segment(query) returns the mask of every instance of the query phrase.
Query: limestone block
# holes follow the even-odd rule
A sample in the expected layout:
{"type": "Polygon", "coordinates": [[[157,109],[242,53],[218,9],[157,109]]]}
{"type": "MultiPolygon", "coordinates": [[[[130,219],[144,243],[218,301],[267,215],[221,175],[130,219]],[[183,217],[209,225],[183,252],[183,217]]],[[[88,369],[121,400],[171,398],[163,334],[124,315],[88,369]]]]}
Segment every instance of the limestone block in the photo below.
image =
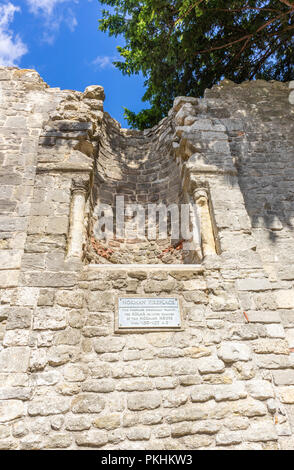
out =
{"type": "Polygon", "coordinates": [[[28,346],[29,342],[30,335],[30,331],[28,330],[24,330],[19,329],[15,330],[6,330],[3,340],[3,344],[5,347],[20,346],[28,346]]]}
{"type": "MultiPolygon", "coordinates": [[[[214,443],[214,439],[211,437],[207,435],[206,436],[202,435],[189,435],[191,436],[186,436],[181,439],[185,448],[193,450],[198,449],[202,449],[210,446],[214,443]]],[[[173,449],[176,441],[172,440],[170,444],[170,449],[173,449]]],[[[181,450],[183,448],[180,444],[177,448],[177,450],[181,450]]]]}
{"type": "Polygon", "coordinates": [[[70,446],[72,442],[72,436],[68,434],[59,432],[52,435],[49,435],[44,444],[44,448],[47,449],[64,449],[70,447],[70,446]]]}
{"type": "Polygon", "coordinates": [[[17,287],[18,285],[20,272],[16,270],[0,270],[0,288],[6,288],[17,287]]]}
{"type": "Polygon", "coordinates": [[[271,289],[271,287],[270,283],[267,279],[263,278],[260,279],[256,278],[248,278],[246,279],[241,279],[237,281],[237,285],[236,286],[238,290],[253,291],[262,291],[271,289]]]}
{"type": "Polygon", "coordinates": [[[103,415],[97,418],[93,421],[93,425],[97,428],[101,429],[112,430],[117,428],[120,427],[120,414],[113,414],[111,415],[103,415]]]}
{"type": "Polygon", "coordinates": [[[188,435],[194,434],[194,428],[193,423],[189,422],[183,423],[185,422],[181,423],[178,423],[171,426],[171,436],[177,438],[182,437],[188,435]]]}
{"type": "Polygon", "coordinates": [[[67,416],[65,419],[65,429],[71,431],[81,431],[90,429],[92,423],[91,422],[91,418],[86,416],[67,416]]]}
{"type": "Polygon", "coordinates": [[[24,405],[22,401],[18,400],[9,400],[9,402],[1,401],[0,402],[0,423],[6,423],[22,417],[25,413],[24,405]]]}
{"type": "Polygon", "coordinates": [[[163,394],[162,399],[162,406],[165,408],[176,408],[183,405],[187,402],[189,396],[187,392],[174,391],[173,393],[167,392],[163,394]]]}
{"type": "Polygon", "coordinates": [[[51,422],[51,428],[56,431],[60,430],[64,422],[64,420],[63,416],[55,416],[57,417],[53,417],[50,422],[51,422]]]}
{"type": "Polygon", "coordinates": [[[7,330],[22,329],[30,328],[31,327],[31,323],[32,311],[28,308],[15,307],[9,309],[9,312],[7,320],[6,328],[7,330]]]}
{"type": "Polygon", "coordinates": [[[234,342],[231,343],[223,343],[218,351],[218,356],[226,363],[231,363],[239,361],[249,361],[251,358],[251,353],[250,349],[247,345],[240,343],[234,342]]]}
{"type": "Polygon", "coordinates": [[[25,306],[29,306],[33,307],[36,306],[38,297],[39,295],[39,289],[35,288],[27,287],[22,287],[17,290],[17,292],[15,301],[15,305],[18,305],[23,307],[25,306]]]}
{"type": "Polygon", "coordinates": [[[204,405],[189,405],[175,410],[170,410],[170,411],[166,418],[166,421],[171,424],[180,422],[189,421],[196,421],[201,420],[207,418],[209,414],[208,409],[204,408],[204,405]]]}
{"type": "Polygon", "coordinates": [[[175,288],[176,284],[174,280],[170,280],[168,281],[147,281],[145,285],[144,284],[144,289],[146,293],[151,293],[168,292],[168,293],[172,292],[175,288]]]}
{"type": "Polygon", "coordinates": [[[129,410],[134,411],[139,411],[151,409],[155,409],[159,407],[161,403],[161,397],[159,393],[157,392],[141,392],[143,393],[138,393],[130,394],[127,398],[127,405],[129,410]]]}
{"type": "Polygon", "coordinates": [[[21,265],[21,261],[22,251],[18,250],[3,250],[1,251],[0,252],[0,270],[16,269],[20,269],[21,265]]]}
{"type": "Polygon", "coordinates": [[[120,381],[120,382],[117,387],[118,390],[127,391],[125,392],[136,391],[145,391],[152,390],[156,387],[155,386],[152,380],[145,378],[141,379],[132,380],[130,379],[124,381],[120,381]]]}
{"type": "MultiPolygon", "coordinates": [[[[29,430],[24,423],[25,422],[19,421],[13,425],[13,429],[12,433],[14,437],[19,438],[23,437],[28,434],[29,430]]],[[[1,435],[1,431],[0,433],[1,435]]]]}
{"type": "Polygon", "coordinates": [[[233,401],[248,397],[247,396],[247,393],[245,389],[245,387],[243,383],[239,382],[231,385],[219,385],[215,386],[214,391],[214,395],[215,399],[217,402],[222,401],[233,401]]]}
{"type": "Polygon", "coordinates": [[[253,398],[261,400],[265,400],[274,397],[274,392],[271,383],[264,380],[252,380],[246,384],[249,393],[253,398]]]}
{"type": "Polygon", "coordinates": [[[103,292],[103,294],[100,293],[102,292],[90,292],[87,300],[88,304],[88,307],[90,311],[99,312],[99,311],[103,312],[108,311],[113,309],[114,305],[114,299],[115,301],[114,294],[113,294],[109,292],[103,292]]]}
{"type": "Polygon", "coordinates": [[[58,330],[66,328],[66,311],[59,307],[38,307],[36,310],[33,321],[33,330],[47,330],[49,329],[54,330],[58,330]]]}
{"type": "Polygon", "coordinates": [[[48,217],[46,232],[50,234],[62,234],[66,235],[68,231],[68,217],[64,216],[57,216],[55,217],[48,217]]]}
{"type": "Polygon", "coordinates": [[[224,371],[225,369],[225,365],[222,360],[220,360],[216,357],[210,357],[208,358],[202,358],[197,361],[198,368],[200,373],[202,374],[219,373],[224,371]]]}
{"type": "Polygon", "coordinates": [[[179,110],[176,115],[174,119],[177,126],[183,126],[185,121],[185,118],[189,117],[191,114],[191,116],[195,115],[195,109],[192,103],[184,103],[179,110]]]}
{"type": "Polygon", "coordinates": [[[96,339],[94,343],[94,348],[97,353],[100,354],[107,352],[117,352],[122,351],[125,345],[125,341],[127,341],[123,338],[114,338],[116,337],[110,338],[106,338],[102,338],[96,339]]]}
{"type": "Polygon", "coordinates": [[[33,350],[31,351],[29,368],[30,372],[37,372],[35,371],[43,370],[47,364],[47,351],[43,349],[36,349],[38,350],[33,350]]]}
{"type": "Polygon", "coordinates": [[[215,390],[212,386],[208,385],[199,385],[195,387],[194,387],[191,393],[191,401],[194,402],[205,402],[210,400],[214,398],[215,394],[215,390]]]}
{"type": "Polygon", "coordinates": [[[289,404],[294,404],[294,387],[281,387],[283,388],[279,388],[279,396],[282,403],[289,404]]]}
{"type": "Polygon", "coordinates": [[[257,442],[261,442],[272,441],[277,440],[277,434],[274,426],[272,422],[273,421],[264,421],[260,423],[252,423],[250,427],[250,428],[245,431],[244,432],[244,440],[249,441],[257,442]]]}
{"type": "Polygon", "coordinates": [[[285,355],[267,354],[264,354],[256,356],[256,362],[259,367],[266,369],[279,369],[294,368],[294,361],[292,357],[290,356],[285,355]]]}
{"type": "Polygon", "coordinates": [[[250,422],[248,418],[240,417],[234,417],[232,418],[228,418],[225,420],[224,421],[225,426],[229,429],[233,431],[238,431],[246,429],[249,427],[250,422]]]}
{"type": "Polygon", "coordinates": [[[178,379],[176,378],[170,377],[166,377],[164,378],[159,378],[155,379],[155,387],[159,390],[174,389],[176,388],[178,384],[178,379]]]}
{"type": "Polygon", "coordinates": [[[275,384],[278,385],[294,385],[294,370],[275,370],[277,371],[273,371],[273,375],[275,384]]]}
{"type": "Polygon", "coordinates": [[[1,372],[26,372],[28,368],[29,363],[30,351],[28,347],[11,347],[0,351],[0,368],[1,372]]]}
{"type": "Polygon", "coordinates": [[[266,323],[264,324],[271,323],[280,323],[281,321],[280,313],[277,311],[247,311],[246,313],[249,319],[250,323],[266,323]]]}
{"type": "Polygon", "coordinates": [[[25,401],[30,399],[32,395],[33,390],[29,387],[13,387],[5,388],[1,387],[0,390],[0,400],[13,400],[13,399],[25,401]]]}
{"type": "Polygon", "coordinates": [[[108,436],[106,432],[98,430],[91,430],[77,435],[75,439],[77,446],[98,448],[104,446],[108,441],[108,436]]]}
{"type": "Polygon", "coordinates": [[[265,326],[267,335],[268,336],[272,338],[285,338],[285,331],[282,325],[276,324],[270,324],[265,326]]]}
{"type": "Polygon", "coordinates": [[[103,100],[105,99],[104,89],[102,86],[96,85],[91,85],[86,88],[83,94],[84,97],[88,99],[92,99],[103,100]]]}
{"type": "Polygon", "coordinates": [[[81,382],[85,380],[87,376],[87,369],[84,365],[67,364],[64,368],[63,374],[65,379],[70,382],[81,382]]]}
{"type": "Polygon", "coordinates": [[[70,361],[76,361],[79,356],[80,352],[79,347],[77,350],[75,347],[71,346],[64,345],[60,345],[55,347],[50,348],[50,349],[48,353],[48,362],[50,366],[55,367],[62,365],[70,361]]]}
{"type": "Polygon", "coordinates": [[[105,405],[105,401],[100,397],[95,394],[89,394],[82,394],[76,397],[72,400],[71,407],[72,412],[76,414],[81,413],[98,413],[102,411],[104,409],[105,405]]]}
{"type": "Polygon", "coordinates": [[[222,292],[217,295],[211,295],[210,298],[210,307],[215,311],[225,311],[236,310],[240,307],[238,301],[234,295],[224,292],[222,294],[222,292]]]}
{"type": "Polygon", "coordinates": [[[293,309],[294,307],[294,290],[280,290],[275,293],[276,297],[276,300],[278,308],[285,309],[293,309]]]}
{"type": "Polygon", "coordinates": [[[217,422],[219,421],[208,420],[207,421],[199,422],[194,423],[194,432],[198,434],[206,434],[210,435],[215,434],[219,431],[221,427],[221,423],[217,422]]]}
{"type": "Polygon", "coordinates": [[[69,411],[70,407],[70,403],[68,398],[64,398],[56,396],[46,396],[46,399],[42,398],[36,398],[29,403],[28,408],[28,414],[31,416],[45,416],[61,414],[69,411]]]}
{"type": "Polygon", "coordinates": [[[33,383],[37,386],[50,386],[55,385],[61,381],[62,377],[60,373],[61,372],[53,371],[49,371],[51,372],[47,372],[35,373],[31,375],[33,383]]]}
{"type": "Polygon", "coordinates": [[[226,446],[238,444],[242,442],[243,438],[242,433],[238,431],[230,431],[232,432],[227,432],[219,433],[216,437],[216,445],[219,446],[226,446]]]}
{"type": "MultiPolygon", "coordinates": [[[[281,340],[277,339],[278,340],[272,339],[260,339],[252,343],[251,342],[253,351],[258,354],[281,354],[288,355],[289,353],[289,347],[291,347],[291,344],[286,341],[281,340]]],[[[288,337],[288,331],[290,330],[287,330],[287,339],[288,337]]]]}
{"type": "Polygon", "coordinates": [[[63,290],[59,290],[56,294],[56,300],[57,304],[62,306],[76,308],[81,308],[83,305],[83,300],[84,296],[83,291],[76,290],[70,291],[63,290]]]}
{"type": "Polygon", "coordinates": [[[59,345],[63,345],[61,344],[68,345],[75,345],[79,344],[81,339],[81,335],[80,331],[71,328],[67,328],[67,329],[60,332],[55,335],[55,337],[54,344],[59,345]]]}

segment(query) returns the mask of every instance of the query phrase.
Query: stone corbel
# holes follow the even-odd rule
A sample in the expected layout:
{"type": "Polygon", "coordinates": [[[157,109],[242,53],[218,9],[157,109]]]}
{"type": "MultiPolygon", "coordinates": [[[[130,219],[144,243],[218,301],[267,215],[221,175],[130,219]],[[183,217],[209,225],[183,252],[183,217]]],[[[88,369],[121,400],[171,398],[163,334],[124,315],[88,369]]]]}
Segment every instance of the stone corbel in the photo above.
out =
{"type": "Polygon", "coordinates": [[[201,186],[193,189],[192,193],[194,201],[197,207],[197,210],[200,223],[200,231],[201,235],[202,247],[204,257],[217,254],[217,252],[214,234],[211,213],[210,214],[209,196],[207,188],[203,186],[201,186]]]}
{"type": "Polygon", "coordinates": [[[77,258],[81,259],[83,252],[84,228],[84,222],[86,202],[88,194],[89,188],[89,181],[81,178],[77,178],[72,181],[72,198],[70,218],[70,225],[69,232],[68,245],[67,258],[77,258]]]}

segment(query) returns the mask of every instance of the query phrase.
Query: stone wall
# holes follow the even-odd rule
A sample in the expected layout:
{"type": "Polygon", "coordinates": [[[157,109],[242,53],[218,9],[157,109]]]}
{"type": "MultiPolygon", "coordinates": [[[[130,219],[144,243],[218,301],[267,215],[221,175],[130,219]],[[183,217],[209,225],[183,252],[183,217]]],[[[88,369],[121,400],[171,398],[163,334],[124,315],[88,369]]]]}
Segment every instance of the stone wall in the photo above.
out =
{"type": "Polygon", "coordinates": [[[178,97],[168,117],[155,128],[143,133],[122,130],[103,110],[104,89],[97,86],[88,87],[84,93],[48,88],[36,72],[3,67],[0,72],[1,101],[0,208],[0,448],[6,449],[294,449],[294,404],[293,315],[294,305],[291,219],[293,148],[293,108],[287,84],[259,81],[235,85],[227,81],[207,91],[204,99],[178,97]],[[196,189],[205,188],[208,194],[217,254],[207,255],[202,242],[203,260],[197,264],[182,264],[176,253],[169,261],[156,263],[146,248],[136,246],[140,259],[132,258],[126,241],[118,247],[123,256],[113,262],[96,252],[93,246],[93,227],[97,200],[112,194],[125,194],[147,203],[156,184],[142,156],[150,155],[153,170],[157,161],[160,178],[167,178],[167,190],[160,182],[160,198],[179,201],[184,193],[191,199],[196,189]],[[183,309],[183,331],[124,334],[114,334],[114,314],[117,295],[159,295],[176,294],[181,298],[183,309]],[[132,187],[132,177],[139,168],[146,186],[132,187]],[[129,170],[134,161],[138,165],[135,173],[129,170]]]}
{"type": "MultiPolygon", "coordinates": [[[[147,231],[148,225],[148,219],[146,216],[145,231],[140,240],[136,234],[131,239],[133,222],[132,217],[126,227],[126,233],[129,229],[130,235],[123,239],[118,237],[104,241],[96,239],[93,229],[99,203],[111,205],[116,215],[116,196],[123,196],[125,204],[140,204],[147,217],[148,204],[178,204],[181,199],[181,181],[179,171],[174,159],[171,154],[172,138],[174,132],[172,119],[166,119],[155,128],[143,133],[136,131],[121,129],[118,123],[105,114],[105,118],[102,125],[100,143],[94,175],[92,202],[92,243],[90,239],[88,247],[87,258],[90,262],[122,264],[135,263],[139,264],[146,263],[159,264],[183,263],[182,250],[176,249],[179,244],[179,240],[171,240],[171,230],[167,232],[168,238],[149,240],[147,231]]],[[[116,223],[114,223],[114,233],[116,230],[116,223]]]]}

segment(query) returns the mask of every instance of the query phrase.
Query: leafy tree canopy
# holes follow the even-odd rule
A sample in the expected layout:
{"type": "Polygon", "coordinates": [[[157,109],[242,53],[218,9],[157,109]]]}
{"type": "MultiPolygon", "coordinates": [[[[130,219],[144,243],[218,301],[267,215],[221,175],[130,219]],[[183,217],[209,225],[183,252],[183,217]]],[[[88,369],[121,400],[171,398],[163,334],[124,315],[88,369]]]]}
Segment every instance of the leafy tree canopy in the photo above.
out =
{"type": "Polygon", "coordinates": [[[155,125],[169,110],[175,97],[180,95],[193,96],[202,96],[205,89],[212,86],[225,77],[239,83],[245,80],[259,78],[286,81],[294,79],[293,61],[294,57],[294,0],[267,0],[263,1],[215,0],[104,0],[100,2],[112,8],[103,11],[99,24],[99,29],[113,36],[122,35],[125,39],[125,47],[117,47],[122,59],[113,64],[125,74],[137,74],[141,71],[145,79],[146,91],[142,100],[150,103],[151,107],[136,114],[125,108],[125,115],[131,127],[142,129],[155,125]]]}

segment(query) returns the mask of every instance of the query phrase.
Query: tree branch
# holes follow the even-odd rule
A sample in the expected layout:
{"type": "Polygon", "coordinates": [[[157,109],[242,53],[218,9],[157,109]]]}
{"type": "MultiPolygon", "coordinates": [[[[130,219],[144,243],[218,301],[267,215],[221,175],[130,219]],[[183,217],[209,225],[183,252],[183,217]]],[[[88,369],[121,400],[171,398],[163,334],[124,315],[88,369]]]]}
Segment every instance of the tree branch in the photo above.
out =
{"type": "Polygon", "coordinates": [[[287,0],[279,0],[280,2],[288,6],[292,9],[294,9],[294,3],[291,3],[287,0]]]}
{"type": "Polygon", "coordinates": [[[229,42],[221,46],[219,46],[212,48],[204,50],[196,51],[196,53],[202,53],[211,52],[229,47],[232,47],[233,45],[243,41],[246,41],[244,45],[242,47],[238,55],[239,56],[247,46],[248,42],[249,43],[250,39],[263,30],[268,26],[279,19],[289,14],[289,12],[285,12],[281,14],[270,20],[269,20],[257,29],[254,33],[248,34],[234,41],[229,42]]]}
{"type": "Polygon", "coordinates": [[[191,6],[190,6],[188,10],[174,22],[174,25],[179,21],[184,18],[189,14],[192,9],[200,5],[204,0],[199,0],[196,2],[191,6]]]}

